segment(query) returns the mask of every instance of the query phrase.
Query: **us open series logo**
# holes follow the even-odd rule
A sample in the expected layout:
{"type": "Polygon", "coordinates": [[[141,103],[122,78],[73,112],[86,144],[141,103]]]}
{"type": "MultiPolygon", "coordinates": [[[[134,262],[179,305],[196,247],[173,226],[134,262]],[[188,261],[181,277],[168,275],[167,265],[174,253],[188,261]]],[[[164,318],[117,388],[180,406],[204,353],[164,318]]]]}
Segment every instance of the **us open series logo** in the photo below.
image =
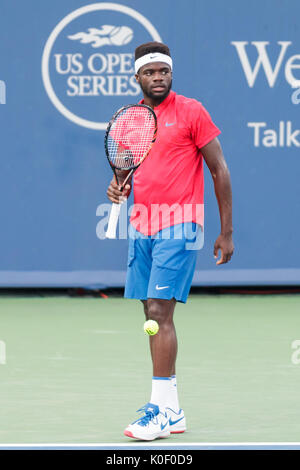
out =
{"type": "Polygon", "coordinates": [[[65,117],[78,125],[95,130],[105,130],[107,125],[107,115],[104,111],[109,101],[109,109],[117,109],[122,106],[139,100],[140,88],[134,78],[134,49],[142,43],[153,41],[163,42],[160,35],[148,19],[135,10],[126,6],[114,3],[94,3],[75,10],[62,19],[53,30],[47,41],[43,52],[42,63],[42,76],[45,88],[50,100],[59,112],[65,117]]]}

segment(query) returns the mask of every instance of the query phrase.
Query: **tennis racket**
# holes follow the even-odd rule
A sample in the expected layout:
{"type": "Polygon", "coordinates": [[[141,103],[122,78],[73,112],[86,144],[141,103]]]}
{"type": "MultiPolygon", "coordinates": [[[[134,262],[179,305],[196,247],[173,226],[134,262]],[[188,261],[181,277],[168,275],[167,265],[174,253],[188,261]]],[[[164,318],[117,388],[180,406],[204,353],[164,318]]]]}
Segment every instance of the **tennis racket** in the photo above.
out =
{"type": "MultiPolygon", "coordinates": [[[[149,153],[156,139],[157,133],[157,119],[153,110],[148,106],[141,104],[136,104],[123,107],[115,113],[108,125],[104,141],[106,155],[121,191],[123,190],[128,180],[145,159],[149,153]],[[127,170],[128,174],[120,186],[117,174],[117,170],[127,170]]],[[[108,227],[106,233],[106,237],[112,239],[116,238],[116,233],[121,204],[112,203],[108,227]]]]}

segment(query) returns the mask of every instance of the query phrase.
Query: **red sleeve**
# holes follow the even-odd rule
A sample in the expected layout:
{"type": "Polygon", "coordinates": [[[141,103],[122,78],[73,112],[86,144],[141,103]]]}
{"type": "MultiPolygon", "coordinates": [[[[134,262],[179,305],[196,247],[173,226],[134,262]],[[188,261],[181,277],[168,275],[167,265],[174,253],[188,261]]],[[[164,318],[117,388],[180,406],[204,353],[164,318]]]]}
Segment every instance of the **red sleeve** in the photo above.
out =
{"type": "Polygon", "coordinates": [[[191,135],[194,142],[197,147],[201,149],[203,147],[211,141],[221,133],[219,129],[213,122],[208,112],[201,103],[197,102],[197,104],[193,108],[191,118],[191,135]]]}

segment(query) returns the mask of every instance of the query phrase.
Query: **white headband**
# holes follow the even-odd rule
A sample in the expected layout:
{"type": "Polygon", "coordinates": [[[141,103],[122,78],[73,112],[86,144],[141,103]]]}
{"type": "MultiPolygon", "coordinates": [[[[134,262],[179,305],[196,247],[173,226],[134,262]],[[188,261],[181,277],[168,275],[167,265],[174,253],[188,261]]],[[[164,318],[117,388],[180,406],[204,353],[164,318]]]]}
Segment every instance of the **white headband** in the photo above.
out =
{"type": "Polygon", "coordinates": [[[154,62],[163,62],[169,65],[172,71],[172,66],[173,62],[171,57],[165,54],[155,52],[144,55],[135,61],[135,73],[138,73],[138,70],[144,65],[154,62]]]}

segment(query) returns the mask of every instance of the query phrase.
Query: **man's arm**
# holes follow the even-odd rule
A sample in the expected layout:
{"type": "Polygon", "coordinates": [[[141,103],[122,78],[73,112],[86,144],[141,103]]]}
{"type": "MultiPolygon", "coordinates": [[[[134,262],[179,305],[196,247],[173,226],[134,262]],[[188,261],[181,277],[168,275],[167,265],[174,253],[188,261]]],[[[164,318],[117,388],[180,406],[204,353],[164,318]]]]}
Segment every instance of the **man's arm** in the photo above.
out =
{"type": "Polygon", "coordinates": [[[201,152],[209,169],[213,179],[214,183],[215,192],[219,208],[221,227],[221,232],[214,245],[214,256],[217,258],[219,250],[221,250],[221,258],[215,263],[218,265],[226,263],[230,260],[234,250],[234,247],[232,239],[233,226],[232,225],[232,195],[230,175],[218,138],[215,138],[201,149],[201,152]]]}

